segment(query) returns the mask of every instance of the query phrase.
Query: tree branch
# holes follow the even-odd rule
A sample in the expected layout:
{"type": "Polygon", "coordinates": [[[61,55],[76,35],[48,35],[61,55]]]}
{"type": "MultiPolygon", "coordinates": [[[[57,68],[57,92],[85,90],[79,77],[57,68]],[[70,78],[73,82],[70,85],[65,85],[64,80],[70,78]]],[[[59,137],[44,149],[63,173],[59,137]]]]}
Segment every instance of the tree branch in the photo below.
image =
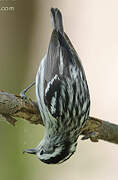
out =
{"type": "MultiPolygon", "coordinates": [[[[0,91],[0,112],[1,116],[0,118],[7,121],[13,125],[15,125],[16,121],[15,117],[16,118],[22,118],[28,121],[33,124],[39,124],[43,125],[43,122],[39,112],[37,104],[30,99],[23,100],[20,96],[12,94],[2,91],[0,91]]],[[[89,117],[85,126],[82,130],[80,135],[84,135],[82,139],[83,140],[90,138],[92,142],[98,142],[99,139],[113,143],[118,144],[118,125],[110,123],[106,121],[101,120],[93,117],[89,117]]]]}
{"type": "Polygon", "coordinates": [[[13,119],[17,117],[22,118],[27,120],[31,123],[36,124],[43,124],[37,104],[30,99],[23,100],[20,96],[12,94],[10,94],[6,92],[0,91],[0,113],[4,118],[6,120],[12,124],[13,125],[15,125],[15,121],[17,121],[13,119]]]}

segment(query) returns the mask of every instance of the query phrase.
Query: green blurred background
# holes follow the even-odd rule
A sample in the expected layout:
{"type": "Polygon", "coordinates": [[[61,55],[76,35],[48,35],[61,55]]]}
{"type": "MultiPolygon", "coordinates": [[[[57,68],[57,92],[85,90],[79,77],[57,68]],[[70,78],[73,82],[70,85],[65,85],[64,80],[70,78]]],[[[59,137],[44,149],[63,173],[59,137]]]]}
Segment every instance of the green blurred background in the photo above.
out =
{"type": "MultiPolygon", "coordinates": [[[[29,1],[17,0],[0,0],[0,7],[14,7],[14,11],[0,11],[0,89],[10,93],[19,94],[19,92],[33,81],[41,59],[44,55],[47,49],[50,37],[51,30],[51,23],[49,13],[49,9],[52,7],[59,7],[63,13],[65,29],[80,56],[85,69],[89,85],[91,96],[91,114],[94,116],[117,123],[118,91],[118,85],[117,81],[118,73],[118,23],[118,11],[117,13],[118,3],[116,0],[111,1],[105,0],[85,0],[50,0],[46,1],[40,0],[29,1]]],[[[21,118],[14,127],[1,120],[0,123],[0,180],[59,180],[61,179],[76,180],[80,179],[85,180],[114,180],[118,178],[117,164],[118,158],[117,153],[118,149],[117,145],[110,144],[105,142],[93,143],[89,141],[81,142],[80,139],[76,154],[63,164],[59,165],[48,165],[44,164],[34,156],[30,155],[23,155],[22,152],[24,148],[35,147],[40,141],[44,133],[44,129],[39,125],[32,125],[21,118]]],[[[35,90],[33,87],[28,94],[28,96],[35,100],[35,90]]]]}

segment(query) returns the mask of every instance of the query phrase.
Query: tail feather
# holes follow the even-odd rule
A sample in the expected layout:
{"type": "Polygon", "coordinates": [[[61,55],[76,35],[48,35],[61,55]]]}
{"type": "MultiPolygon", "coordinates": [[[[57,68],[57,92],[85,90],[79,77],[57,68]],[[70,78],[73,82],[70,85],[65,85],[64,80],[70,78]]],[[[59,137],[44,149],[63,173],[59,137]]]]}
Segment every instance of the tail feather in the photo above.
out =
{"type": "Polygon", "coordinates": [[[63,30],[63,26],[62,15],[59,9],[55,8],[51,8],[50,12],[51,11],[52,22],[53,24],[53,28],[60,32],[62,35],[64,31],[63,30]]]}

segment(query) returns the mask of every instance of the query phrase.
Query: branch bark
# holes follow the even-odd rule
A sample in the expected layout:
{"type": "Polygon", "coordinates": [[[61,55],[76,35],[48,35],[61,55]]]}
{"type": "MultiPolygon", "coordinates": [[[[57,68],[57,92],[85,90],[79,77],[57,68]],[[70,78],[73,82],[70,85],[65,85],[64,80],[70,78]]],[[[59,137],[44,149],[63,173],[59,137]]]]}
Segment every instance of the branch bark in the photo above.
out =
{"type": "MultiPolygon", "coordinates": [[[[0,113],[1,117],[0,118],[6,121],[7,121],[13,125],[15,125],[15,124],[18,119],[16,121],[16,118],[22,118],[28,121],[33,124],[39,124],[43,125],[43,122],[39,112],[37,104],[30,99],[23,100],[20,96],[12,94],[2,91],[0,91],[0,113]]],[[[118,125],[92,117],[89,117],[85,126],[82,130],[80,135],[84,135],[82,139],[83,140],[90,138],[92,142],[98,142],[99,139],[113,143],[118,144],[118,125]]]]}

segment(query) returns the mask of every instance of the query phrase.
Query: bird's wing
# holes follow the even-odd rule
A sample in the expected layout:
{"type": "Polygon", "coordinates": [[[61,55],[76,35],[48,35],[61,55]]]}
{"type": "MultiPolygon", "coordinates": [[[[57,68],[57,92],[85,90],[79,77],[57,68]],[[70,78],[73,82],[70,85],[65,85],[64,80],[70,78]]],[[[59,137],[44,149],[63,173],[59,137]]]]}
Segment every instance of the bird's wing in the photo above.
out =
{"type": "MultiPolygon", "coordinates": [[[[81,103],[80,101],[78,105],[77,95],[82,97],[82,88],[85,92],[84,88],[85,83],[87,83],[86,80],[82,66],[77,55],[73,55],[71,51],[72,51],[68,44],[67,40],[65,38],[61,33],[54,30],[52,34],[50,43],[48,51],[47,58],[45,62],[44,84],[44,102],[52,116],[56,118],[62,116],[68,111],[70,116],[75,116],[78,112],[77,112],[79,104],[81,107],[79,107],[81,111],[82,105],[82,101],[81,103]],[[75,107],[75,109],[74,113],[72,112],[73,108],[74,107],[75,107]],[[73,67],[73,71],[72,73],[72,69],[73,67]]],[[[85,97],[87,95],[86,92],[84,94],[85,97]]]]}
{"type": "Polygon", "coordinates": [[[67,106],[66,106],[68,103],[69,95],[68,95],[66,86],[65,77],[69,75],[68,66],[68,62],[67,60],[68,54],[60,43],[59,39],[59,35],[62,36],[60,33],[55,30],[54,30],[52,34],[51,40],[50,43],[48,50],[47,58],[45,63],[44,82],[44,101],[48,109],[52,116],[53,116],[56,118],[60,116],[62,116],[63,112],[67,106]]]}

